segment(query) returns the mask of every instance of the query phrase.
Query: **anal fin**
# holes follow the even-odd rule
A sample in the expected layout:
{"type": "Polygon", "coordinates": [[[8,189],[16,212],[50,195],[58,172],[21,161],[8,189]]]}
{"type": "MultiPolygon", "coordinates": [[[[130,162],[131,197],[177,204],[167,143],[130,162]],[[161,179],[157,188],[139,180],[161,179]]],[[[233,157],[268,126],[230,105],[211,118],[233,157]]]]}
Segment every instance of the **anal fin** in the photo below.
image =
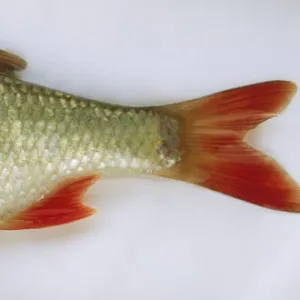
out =
{"type": "Polygon", "coordinates": [[[14,216],[14,217],[4,222],[0,223],[0,229],[5,230],[11,230],[34,229],[49,227],[70,223],[90,216],[95,213],[95,210],[82,204],[82,197],[86,190],[98,179],[99,175],[92,175],[73,180],[70,180],[63,184],[27,209],[14,216]]]}

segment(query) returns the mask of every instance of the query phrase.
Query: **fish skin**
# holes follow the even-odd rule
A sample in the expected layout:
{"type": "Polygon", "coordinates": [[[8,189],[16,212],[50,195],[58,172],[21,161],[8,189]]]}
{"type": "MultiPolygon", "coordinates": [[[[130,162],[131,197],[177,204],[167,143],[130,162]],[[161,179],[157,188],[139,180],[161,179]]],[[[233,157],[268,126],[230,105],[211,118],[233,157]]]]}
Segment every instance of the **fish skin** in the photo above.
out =
{"type": "Polygon", "coordinates": [[[171,167],[180,160],[179,122],[175,118],[162,114],[151,108],[138,108],[113,105],[86,99],[23,81],[11,76],[0,74],[0,125],[1,131],[0,142],[0,216],[2,221],[7,220],[41,199],[63,180],[79,177],[91,173],[99,172],[103,175],[111,175],[117,173],[151,173],[171,167]]]}
{"type": "Polygon", "coordinates": [[[37,229],[65,224],[85,218],[94,214],[95,210],[83,204],[83,193],[102,175],[121,175],[133,173],[145,173],[195,184],[237,199],[269,209],[292,212],[300,212],[300,186],[274,159],[249,146],[244,139],[246,133],[265,121],[276,116],[286,108],[297,90],[297,86],[293,82],[281,80],[263,82],[234,88],[198,98],[172,104],[153,107],[131,107],[116,105],[78,97],[17,79],[16,71],[25,69],[27,62],[13,54],[0,50],[0,217],[0,230],[37,229]]]}

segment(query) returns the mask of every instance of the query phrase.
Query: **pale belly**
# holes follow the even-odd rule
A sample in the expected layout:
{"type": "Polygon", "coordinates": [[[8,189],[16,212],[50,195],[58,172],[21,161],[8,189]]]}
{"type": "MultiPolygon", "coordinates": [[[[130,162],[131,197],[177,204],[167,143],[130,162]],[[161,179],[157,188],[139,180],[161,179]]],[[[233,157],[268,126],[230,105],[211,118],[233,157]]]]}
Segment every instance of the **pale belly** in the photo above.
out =
{"type": "Polygon", "coordinates": [[[47,194],[69,179],[73,179],[84,176],[96,174],[106,177],[121,175],[141,173],[147,173],[147,169],[151,173],[149,163],[137,158],[125,157],[120,156],[120,159],[116,160],[108,157],[104,158],[99,152],[82,155],[78,155],[70,159],[54,159],[52,158],[29,161],[21,164],[13,162],[2,162],[0,173],[0,217],[4,220],[21,211],[37,201],[41,200],[47,194]]]}
{"type": "Polygon", "coordinates": [[[145,143],[147,148],[143,147],[143,143],[138,145],[137,151],[133,151],[135,145],[128,147],[123,139],[117,140],[115,136],[111,145],[106,142],[94,143],[90,142],[100,136],[87,135],[84,143],[84,138],[78,138],[71,134],[64,135],[46,131],[38,130],[38,126],[19,124],[19,129],[15,126],[19,122],[13,122],[7,134],[3,134],[0,140],[0,219],[6,220],[27,208],[32,204],[42,200],[45,196],[67,180],[89,175],[98,174],[102,176],[111,176],[138,173],[150,173],[175,162],[175,159],[162,163],[165,159],[163,152],[159,153],[159,148],[151,140],[145,143]],[[111,146],[116,142],[118,147],[111,146]]]}

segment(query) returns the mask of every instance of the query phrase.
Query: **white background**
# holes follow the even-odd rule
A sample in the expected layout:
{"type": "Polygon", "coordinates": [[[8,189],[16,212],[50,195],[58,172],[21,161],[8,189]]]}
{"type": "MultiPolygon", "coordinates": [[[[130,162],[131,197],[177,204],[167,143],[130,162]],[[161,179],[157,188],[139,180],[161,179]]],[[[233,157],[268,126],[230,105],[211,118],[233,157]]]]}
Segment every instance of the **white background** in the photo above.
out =
{"type": "MultiPolygon", "coordinates": [[[[283,300],[300,300],[300,215],[283,213],[260,208],[192,185],[165,180],[142,179],[101,180],[89,190],[86,198],[89,205],[97,208],[98,213],[89,219],[61,227],[36,231],[12,232],[0,232],[0,297],[7,300],[34,299],[85,299],[94,300],[126,299],[283,300]]],[[[277,79],[291,80],[300,85],[300,2],[296,0],[201,1],[197,0],[28,0],[2,0],[0,14],[0,47],[14,52],[27,59],[29,66],[22,76],[27,80],[87,97],[123,104],[149,105],[179,101],[258,81],[277,79]]],[[[300,94],[297,94],[288,108],[280,117],[263,124],[252,135],[251,142],[274,157],[300,182],[300,94]]]]}

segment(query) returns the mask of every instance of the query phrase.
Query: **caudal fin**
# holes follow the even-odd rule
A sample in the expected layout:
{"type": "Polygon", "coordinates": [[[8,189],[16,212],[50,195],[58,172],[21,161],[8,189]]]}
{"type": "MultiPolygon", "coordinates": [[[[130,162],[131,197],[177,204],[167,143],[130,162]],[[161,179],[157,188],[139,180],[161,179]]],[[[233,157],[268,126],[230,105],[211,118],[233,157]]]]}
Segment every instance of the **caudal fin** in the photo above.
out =
{"type": "Polygon", "coordinates": [[[202,98],[165,106],[159,110],[181,119],[181,136],[183,155],[181,160],[176,166],[160,175],[193,183],[254,204],[278,210],[300,212],[300,190],[298,185],[279,164],[269,157],[254,149],[243,141],[245,134],[262,122],[279,114],[287,105],[296,91],[296,87],[293,83],[285,81],[271,81],[237,88],[225,91],[202,98]]]}

